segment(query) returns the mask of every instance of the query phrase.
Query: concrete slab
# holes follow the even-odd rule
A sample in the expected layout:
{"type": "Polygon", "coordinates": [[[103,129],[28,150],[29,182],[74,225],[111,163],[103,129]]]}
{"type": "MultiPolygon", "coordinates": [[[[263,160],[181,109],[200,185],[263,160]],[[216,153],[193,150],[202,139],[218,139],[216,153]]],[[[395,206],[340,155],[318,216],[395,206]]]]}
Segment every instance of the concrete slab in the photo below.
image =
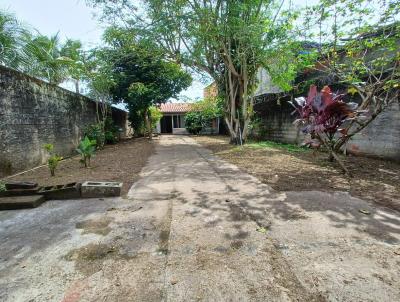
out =
{"type": "Polygon", "coordinates": [[[18,196],[4,197],[0,197],[0,210],[11,210],[20,209],[33,208],[37,207],[42,204],[45,200],[44,196],[42,195],[29,195],[27,196],[18,196]]]}
{"type": "Polygon", "coordinates": [[[9,180],[5,182],[5,186],[7,190],[20,189],[32,189],[38,186],[39,185],[35,182],[25,181],[11,181],[9,180]]]}
{"type": "Polygon", "coordinates": [[[80,198],[81,194],[80,188],[82,184],[74,182],[73,183],[69,183],[64,185],[47,186],[42,188],[38,191],[38,194],[44,195],[47,201],[48,200],[54,200],[73,199],[80,198]]]}
{"type": "Polygon", "coordinates": [[[122,187],[123,184],[119,182],[113,182],[91,181],[87,181],[82,184],[81,189],[81,194],[83,198],[88,198],[111,197],[116,197],[120,196],[122,187]]]}

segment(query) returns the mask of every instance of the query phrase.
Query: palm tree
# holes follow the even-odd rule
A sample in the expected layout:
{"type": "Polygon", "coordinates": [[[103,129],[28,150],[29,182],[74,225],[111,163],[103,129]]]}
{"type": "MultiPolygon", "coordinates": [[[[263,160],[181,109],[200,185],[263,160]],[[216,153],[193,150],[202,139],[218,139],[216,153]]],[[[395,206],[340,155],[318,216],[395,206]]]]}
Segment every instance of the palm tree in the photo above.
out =
{"type": "Polygon", "coordinates": [[[69,78],[75,81],[76,91],[79,94],[79,82],[83,77],[85,73],[85,58],[80,41],[68,39],[62,46],[58,33],[49,37],[42,35],[36,31],[31,31],[20,23],[14,15],[0,10],[0,64],[12,68],[57,85],[69,78]]]}
{"type": "Polygon", "coordinates": [[[63,58],[65,58],[68,62],[68,67],[67,65],[68,72],[70,79],[74,81],[75,85],[76,93],[79,93],[79,84],[80,80],[84,77],[86,69],[85,59],[85,55],[82,49],[82,43],[78,40],[68,39],[61,48],[60,52],[63,58]]]}
{"type": "Polygon", "coordinates": [[[31,34],[29,30],[17,20],[15,16],[9,13],[0,10],[0,64],[19,70],[24,69],[25,66],[29,65],[29,52],[25,47],[27,41],[31,39],[31,34]]]}
{"type": "Polygon", "coordinates": [[[67,66],[70,61],[70,59],[63,57],[61,53],[60,41],[58,33],[50,37],[42,35],[35,36],[28,42],[26,47],[29,51],[31,55],[31,64],[29,68],[26,72],[32,75],[48,81],[50,83],[58,85],[59,84],[68,78],[68,71],[67,66]]]}

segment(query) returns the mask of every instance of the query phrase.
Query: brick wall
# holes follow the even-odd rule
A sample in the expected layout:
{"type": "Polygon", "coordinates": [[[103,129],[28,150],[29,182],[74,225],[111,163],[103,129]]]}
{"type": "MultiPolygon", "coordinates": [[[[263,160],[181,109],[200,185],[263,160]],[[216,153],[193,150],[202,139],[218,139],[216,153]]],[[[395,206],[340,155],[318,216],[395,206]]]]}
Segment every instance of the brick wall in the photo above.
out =
{"type": "MultiPolygon", "coordinates": [[[[57,153],[63,156],[67,156],[73,154],[81,136],[83,129],[88,125],[96,122],[96,103],[85,97],[6,68],[0,66],[0,177],[45,163],[46,153],[41,146],[46,143],[53,144],[57,153]]],[[[127,125],[123,120],[125,112],[118,110],[119,125],[127,125]]]]}

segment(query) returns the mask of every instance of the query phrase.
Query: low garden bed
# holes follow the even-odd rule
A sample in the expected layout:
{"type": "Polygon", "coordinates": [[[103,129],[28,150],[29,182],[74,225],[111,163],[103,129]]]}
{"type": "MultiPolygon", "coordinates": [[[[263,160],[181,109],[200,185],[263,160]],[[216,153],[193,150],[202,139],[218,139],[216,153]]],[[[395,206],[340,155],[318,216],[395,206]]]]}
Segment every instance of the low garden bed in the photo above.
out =
{"type": "Polygon", "coordinates": [[[126,195],[133,183],[138,179],[140,171],[146,163],[148,158],[154,151],[154,143],[145,138],[127,139],[113,145],[106,145],[102,150],[98,150],[92,159],[90,168],[84,168],[80,161],[81,157],[77,156],[61,161],[58,165],[54,176],[52,177],[47,166],[44,166],[7,179],[9,180],[32,181],[37,183],[41,186],[51,186],[76,182],[82,183],[89,180],[104,181],[123,182],[123,186],[121,191],[121,195],[126,195]]]}
{"type": "Polygon", "coordinates": [[[217,155],[245,170],[273,188],[280,191],[303,191],[307,190],[330,191],[347,191],[353,196],[372,201],[377,203],[400,211],[400,164],[384,160],[352,156],[343,157],[344,161],[353,174],[353,179],[346,176],[335,162],[327,162],[327,154],[297,147],[293,145],[278,144],[271,142],[254,142],[241,147],[230,145],[228,137],[220,136],[199,136],[194,138],[217,155]]]}

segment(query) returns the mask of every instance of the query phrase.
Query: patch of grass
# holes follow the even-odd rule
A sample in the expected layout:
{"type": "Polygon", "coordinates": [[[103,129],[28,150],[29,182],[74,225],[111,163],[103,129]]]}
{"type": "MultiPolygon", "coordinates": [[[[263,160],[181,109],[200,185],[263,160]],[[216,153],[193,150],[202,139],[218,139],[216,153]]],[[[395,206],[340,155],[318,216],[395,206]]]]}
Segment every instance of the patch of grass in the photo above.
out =
{"type": "Polygon", "coordinates": [[[296,145],[292,144],[279,143],[271,141],[250,141],[247,145],[247,146],[255,148],[272,148],[281,149],[290,152],[304,152],[308,151],[308,149],[304,147],[300,147],[296,145]]]}

